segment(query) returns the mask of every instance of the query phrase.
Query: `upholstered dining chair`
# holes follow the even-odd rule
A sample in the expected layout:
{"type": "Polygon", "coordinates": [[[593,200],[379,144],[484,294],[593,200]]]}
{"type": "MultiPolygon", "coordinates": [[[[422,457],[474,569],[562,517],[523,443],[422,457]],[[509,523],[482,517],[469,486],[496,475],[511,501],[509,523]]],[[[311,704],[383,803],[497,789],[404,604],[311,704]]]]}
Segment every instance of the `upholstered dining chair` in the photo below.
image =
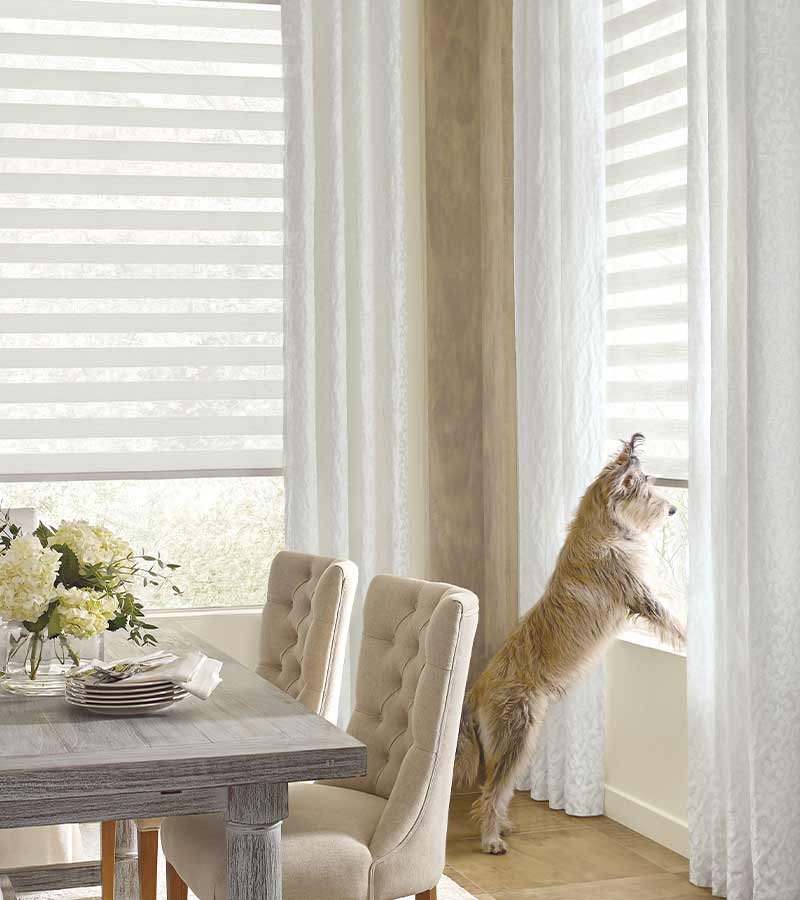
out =
{"type": "MultiPolygon", "coordinates": [[[[256,672],[325,718],[336,720],[348,631],[358,576],[357,566],[349,561],[283,550],[275,556],[270,571],[266,601],[261,618],[260,653],[256,672]]],[[[140,885],[140,900],[156,900],[156,878],[160,819],[137,820],[140,885]]],[[[115,822],[105,822],[102,826],[101,852],[105,860],[113,852],[115,822]]],[[[113,900],[113,866],[102,866],[102,900],[113,900]]]]}
{"type": "MultiPolygon", "coordinates": [[[[435,898],[435,887],[444,869],[448,804],[458,729],[470,655],[479,613],[476,595],[459,587],[390,576],[378,576],[372,581],[366,599],[356,687],[356,705],[347,730],[368,746],[367,775],[353,779],[289,785],[289,816],[282,826],[281,856],[284,900],[305,900],[321,896],[329,900],[392,900],[414,894],[419,898],[435,898]]],[[[169,900],[182,900],[188,887],[202,900],[228,900],[225,825],[221,814],[167,818],[162,829],[162,844],[167,861],[169,900]]]]}

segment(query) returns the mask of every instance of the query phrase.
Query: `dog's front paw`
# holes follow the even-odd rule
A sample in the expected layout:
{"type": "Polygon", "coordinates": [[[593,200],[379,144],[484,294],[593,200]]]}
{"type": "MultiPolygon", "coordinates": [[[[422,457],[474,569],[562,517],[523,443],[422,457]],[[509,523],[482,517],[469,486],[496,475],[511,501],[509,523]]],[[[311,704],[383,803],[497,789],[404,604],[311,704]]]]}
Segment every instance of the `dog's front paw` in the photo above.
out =
{"type": "Polygon", "coordinates": [[[494,855],[502,855],[507,853],[508,848],[506,843],[499,837],[487,838],[482,839],[481,845],[483,852],[494,855]]]}
{"type": "Polygon", "coordinates": [[[500,830],[500,835],[505,836],[512,834],[514,831],[514,827],[513,822],[507,821],[502,824],[500,830]]]}

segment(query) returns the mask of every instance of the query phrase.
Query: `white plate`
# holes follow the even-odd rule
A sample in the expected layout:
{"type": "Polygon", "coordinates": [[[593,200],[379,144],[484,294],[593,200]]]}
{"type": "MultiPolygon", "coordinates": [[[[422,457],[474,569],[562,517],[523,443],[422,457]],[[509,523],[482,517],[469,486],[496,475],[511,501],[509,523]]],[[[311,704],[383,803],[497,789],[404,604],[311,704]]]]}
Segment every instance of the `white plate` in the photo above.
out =
{"type": "Polygon", "coordinates": [[[87,697],[135,699],[139,697],[154,696],[177,693],[186,693],[186,690],[175,685],[171,685],[164,687],[149,688],[137,690],[100,690],[88,689],[70,684],[67,689],[72,693],[87,697]]]}
{"type": "Polygon", "coordinates": [[[120,682],[105,684],[92,684],[81,681],[77,679],[68,679],[69,686],[81,690],[105,692],[119,692],[121,693],[148,690],[167,689],[177,687],[174,682],[165,680],[161,681],[141,683],[128,683],[120,682]]]}
{"type": "Polygon", "coordinates": [[[184,699],[188,695],[169,695],[165,697],[142,698],[134,700],[122,701],[112,701],[100,700],[72,695],[68,693],[66,697],[76,704],[81,704],[99,706],[133,706],[152,705],[168,701],[172,702],[184,699]]]}
{"type": "Polygon", "coordinates": [[[119,706],[98,706],[79,703],[67,698],[67,703],[90,712],[101,715],[118,716],[130,716],[143,715],[162,711],[167,709],[174,705],[179,700],[171,700],[160,702],[155,704],[119,706]]]}
{"type": "Polygon", "coordinates": [[[83,703],[95,705],[122,705],[120,706],[133,705],[150,704],[162,702],[183,699],[188,695],[185,692],[181,693],[173,692],[151,696],[144,696],[132,698],[105,698],[87,697],[81,694],[67,691],[66,696],[71,700],[77,703],[83,703]]]}

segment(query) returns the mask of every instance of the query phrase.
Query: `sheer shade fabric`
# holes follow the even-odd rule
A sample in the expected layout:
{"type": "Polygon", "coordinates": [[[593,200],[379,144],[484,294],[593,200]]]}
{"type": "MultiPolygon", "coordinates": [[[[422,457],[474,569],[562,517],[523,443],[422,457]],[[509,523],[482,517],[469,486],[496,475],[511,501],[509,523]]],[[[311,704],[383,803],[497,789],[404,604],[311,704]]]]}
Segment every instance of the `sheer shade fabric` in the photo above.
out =
{"type": "Polygon", "coordinates": [[[686,204],[687,84],[686,0],[605,0],[606,213],[608,278],[607,353],[607,435],[610,443],[642,430],[648,438],[648,472],[664,478],[687,479],[688,459],[686,204]]]}
{"type": "Polygon", "coordinates": [[[283,118],[280,7],[269,3],[94,0],[5,0],[0,7],[0,418],[0,477],[10,480],[61,475],[166,472],[267,473],[282,468],[283,326],[283,118]]]}

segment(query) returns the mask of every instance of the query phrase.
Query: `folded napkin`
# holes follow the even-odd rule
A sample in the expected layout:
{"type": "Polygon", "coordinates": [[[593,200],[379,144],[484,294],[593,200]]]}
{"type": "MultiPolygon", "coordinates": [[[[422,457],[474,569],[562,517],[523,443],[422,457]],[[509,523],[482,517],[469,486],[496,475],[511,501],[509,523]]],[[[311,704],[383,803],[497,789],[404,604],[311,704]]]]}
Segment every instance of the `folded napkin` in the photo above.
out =
{"type": "Polygon", "coordinates": [[[207,699],[221,682],[222,662],[195,650],[181,656],[162,651],[150,655],[120,659],[110,662],[93,661],[72,671],[68,677],[91,684],[101,684],[124,683],[125,685],[169,681],[184,688],[193,695],[201,699],[207,699]]]}

